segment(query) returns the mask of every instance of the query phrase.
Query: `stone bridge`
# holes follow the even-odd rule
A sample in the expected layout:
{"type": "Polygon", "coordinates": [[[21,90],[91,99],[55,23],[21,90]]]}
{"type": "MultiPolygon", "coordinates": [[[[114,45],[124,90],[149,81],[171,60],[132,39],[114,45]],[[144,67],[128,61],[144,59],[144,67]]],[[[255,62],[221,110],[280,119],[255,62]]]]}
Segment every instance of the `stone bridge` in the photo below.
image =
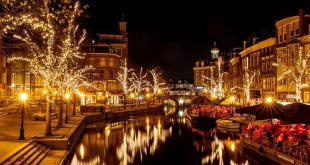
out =
{"type": "Polygon", "coordinates": [[[184,106],[185,107],[191,105],[192,101],[196,99],[194,98],[198,98],[198,96],[188,95],[172,95],[167,97],[166,97],[164,101],[164,104],[169,106],[180,107],[184,106]]]}

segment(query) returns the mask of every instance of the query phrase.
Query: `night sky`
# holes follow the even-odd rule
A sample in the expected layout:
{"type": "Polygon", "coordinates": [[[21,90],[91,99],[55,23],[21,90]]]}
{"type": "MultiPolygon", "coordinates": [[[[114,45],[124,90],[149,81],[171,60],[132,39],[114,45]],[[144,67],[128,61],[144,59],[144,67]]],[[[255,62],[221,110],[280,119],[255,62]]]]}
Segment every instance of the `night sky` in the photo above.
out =
{"type": "Polygon", "coordinates": [[[121,19],[122,13],[125,13],[125,19],[128,23],[129,41],[129,57],[131,65],[137,65],[146,67],[159,66],[164,70],[166,77],[182,79],[185,78],[193,79],[193,72],[192,68],[196,60],[208,59],[214,41],[216,41],[221,52],[227,52],[236,47],[242,47],[242,41],[247,40],[255,36],[261,39],[265,39],[275,35],[275,21],[289,16],[298,15],[299,9],[304,8],[306,13],[310,14],[310,0],[266,0],[248,1],[244,2],[236,0],[209,0],[201,1],[189,0],[184,2],[154,1],[148,0],[144,1],[92,0],[90,4],[91,6],[88,12],[89,18],[84,21],[90,34],[112,32],[116,32],[118,27],[117,22],[121,19]]]}

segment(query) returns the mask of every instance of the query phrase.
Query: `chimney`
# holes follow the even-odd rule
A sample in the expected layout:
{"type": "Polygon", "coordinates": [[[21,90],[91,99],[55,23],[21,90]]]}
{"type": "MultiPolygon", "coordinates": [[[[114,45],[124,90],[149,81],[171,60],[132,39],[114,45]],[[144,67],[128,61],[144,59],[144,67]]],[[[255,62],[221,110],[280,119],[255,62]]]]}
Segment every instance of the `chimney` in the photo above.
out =
{"type": "Polygon", "coordinates": [[[118,21],[119,27],[119,33],[122,34],[127,34],[127,29],[126,31],[127,24],[128,23],[124,21],[124,13],[122,13],[122,19],[119,23],[118,21]]]}
{"type": "Polygon", "coordinates": [[[243,41],[243,49],[246,49],[247,47],[247,42],[249,41],[243,41]]]}
{"type": "Polygon", "coordinates": [[[260,39],[255,37],[253,39],[253,45],[257,44],[257,40],[260,39]]]}
{"type": "Polygon", "coordinates": [[[299,30],[300,28],[299,32],[300,30],[299,35],[300,37],[304,35],[305,29],[305,14],[304,9],[300,9],[299,12],[299,30]]]}

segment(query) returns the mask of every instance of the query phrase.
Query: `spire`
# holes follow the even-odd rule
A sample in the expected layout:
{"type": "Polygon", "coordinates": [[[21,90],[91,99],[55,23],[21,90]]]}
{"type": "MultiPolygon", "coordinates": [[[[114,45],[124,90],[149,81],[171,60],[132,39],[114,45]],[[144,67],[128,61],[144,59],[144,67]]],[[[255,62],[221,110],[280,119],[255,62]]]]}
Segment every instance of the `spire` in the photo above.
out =
{"type": "Polygon", "coordinates": [[[124,22],[124,19],[125,15],[126,14],[122,13],[122,17],[121,22],[124,22]]]}
{"type": "Polygon", "coordinates": [[[125,18],[124,20],[125,15],[123,12],[122,15],[121,21],[119,21],[118,25],[119,23],[119,30],[120,34],[127,34],[126,26],[127,22],[125,22],[125,18]]]}

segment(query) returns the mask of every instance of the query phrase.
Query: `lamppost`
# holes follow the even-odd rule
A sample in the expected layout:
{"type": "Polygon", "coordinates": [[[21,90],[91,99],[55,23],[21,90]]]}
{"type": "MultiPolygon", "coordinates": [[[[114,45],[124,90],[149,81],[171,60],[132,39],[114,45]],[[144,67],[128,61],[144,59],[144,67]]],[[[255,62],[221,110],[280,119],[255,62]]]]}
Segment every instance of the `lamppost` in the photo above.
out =
{"type": "Polygon", "coordinates": [[[134,104],[134,100],[135,96],[134,93],[131,93],[130,96],[132,100],[132,104],[130,105],[132,105],[131,109],[133,109],[134,104]]]}
{"type": "Polygon", "coordinates": [[[81,105],[84,105],[85,103],[85,94],[84,93],[80,93],[81,100],[79,101],[81,101],[80,108],[80,114],[83,115],[83,108],[82,110],[81,105]]]}
{"type": "Polygon", "coordinates": [[[180,99],[179,100],[179,106],[180,104],[182,109],[183,109],[184,99],[182,98],[180,99]]]}
{"type": "Polygon", "coordinates": [[[66,93],[68,94],[65,94],[66,104],[66,110],[65,123],[68,124],[68,108],[69,104],[70,94],[66,93]]]}
{"type": "Polygon", "coordinates": [[[12,85],[11,83],[11,96],[14,96],[15,92],[15,87],[17,86],[13,83],[12,85]]]}
{"type": "Polygon", "coordinates": [[[233,111],[234,114],[235,112],[235,100],[236,100],[235,96],[231,96],[230,99],[232,105],[233,111]]]}
{"type": "Polygon", "coordinates": [[[147,102],[147,108],[151,107],[150,106],[150,94],[148,93],[146,94],[147,102]]]}
{"type": "Polygon", "coordinates": [[[24,104],[27,99],[28,95],[25,93],[21,93],[20,95],[20,99],[22,102],[22,107],[21,118],[21,122],[20,131],[19,140],[23,140],[25,139],[24,132],[24,105],[26,104],[24,104]]]}

